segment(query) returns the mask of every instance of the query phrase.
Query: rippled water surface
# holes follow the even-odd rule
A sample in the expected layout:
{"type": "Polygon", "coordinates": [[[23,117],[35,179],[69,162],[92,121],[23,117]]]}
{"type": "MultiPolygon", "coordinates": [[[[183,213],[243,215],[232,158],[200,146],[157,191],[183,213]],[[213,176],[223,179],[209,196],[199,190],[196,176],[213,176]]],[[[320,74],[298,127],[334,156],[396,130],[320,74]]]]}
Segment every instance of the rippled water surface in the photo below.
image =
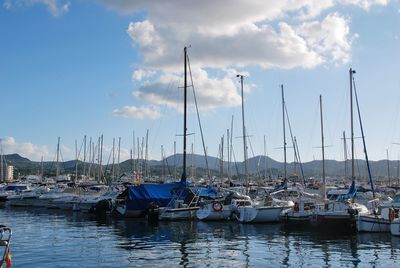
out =
{"type": "Polygon", "coordinates": [[[98,218],[94,216],[80,213],[68,213],[60,210],[14,209],[0,209],[0,223],[11,227],[13,231],[11,250],[14,267],[174,267],[178,266],[193,267],[352,267],[400,267],[400,239],[389,234],[362,234],[351,236],[326,235],[297,231],[287,231],[279,224],[241,224],[234,222],[162,222],[152,225],[143,220],[129,220],[110,218],[98,218]]]}

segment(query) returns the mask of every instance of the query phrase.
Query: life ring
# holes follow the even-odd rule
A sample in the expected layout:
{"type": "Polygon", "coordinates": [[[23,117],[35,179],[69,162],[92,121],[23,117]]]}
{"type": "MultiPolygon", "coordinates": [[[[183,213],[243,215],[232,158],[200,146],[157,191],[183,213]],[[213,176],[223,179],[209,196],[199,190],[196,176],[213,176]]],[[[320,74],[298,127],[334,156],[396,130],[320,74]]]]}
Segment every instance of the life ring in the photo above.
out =
{"type": "Polygon", "coordinates": [[[214,211],[219,212],[223,210],[223,204],[220,202],[213,202],[212,207],[214,211]]]}
{"type": "Polygon", "coordinates": [[[395,219],[395,210],[393,208],[389,208],[389,213],[388,217],[389,215],[389,220],[392,221],[395,219]]]}
{"type": "Polygon", "coordinates": [[[299,204],[300,203],[296,202],[294,204],[294,212],[299,212],[299,204]]]}

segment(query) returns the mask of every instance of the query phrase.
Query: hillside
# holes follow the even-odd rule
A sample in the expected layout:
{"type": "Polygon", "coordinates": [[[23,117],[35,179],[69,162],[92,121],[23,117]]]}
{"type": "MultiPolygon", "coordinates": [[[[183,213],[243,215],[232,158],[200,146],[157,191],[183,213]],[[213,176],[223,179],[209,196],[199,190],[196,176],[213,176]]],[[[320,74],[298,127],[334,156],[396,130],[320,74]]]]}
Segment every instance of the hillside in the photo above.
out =
{"type": "MultiPolygon", "coordinates": [[[[248,160],[248,169],[249,173],[270,174],[274,177],[283,174],[283,163],[274,160],[268,157],[262,156],[256,156],[248,160]]],[[[31,174],[40,174],[41,170],[41,163],[32,161],[17,154],[10,154],[5,156],[7,163],[14,166],[14,176],[21,176],[31,174]]],[[[165,167],[165,174],[173,176],[174,172],[174,163],[176,163],[177,177],[181,172],[182,161],[183,157],[181,153],[166,158],[163,165],[163,161],[153,160],[148,161],[149,170],[151,175],[162,175],[165,167]]],[[[325,164],[327,176],[343,176],[350,173],[350,160],[347,164],[347,174],[344,161],[326,160],[325,164]]],[[[187,154],[188,173],[193,164],[198,175],[206,175],[206,157],[199,155],[195,155],[187,154]]],[[[303,172],[306,177],[321,176],[322,172],[322,164],[320,160],[303,163],[303,172]]],[[[371,170],[374,177],[387,177],[387,160],[370,161],[371,170]]],[[[220,168],[220,161],[217,157],[207,156],[208,164],[212,175],[218,175],[220,168]]],[[[75,173],[76,165],[76,161],[73,160],[60,163],[61,173],[75,173]]],[[[367,177],[366,161],[362,160],[356,160],[356,175],[362,177],[367,177]]],[[[55,175],[56,165],[54,161],[43,162],[43,170],[45,175],[55,175]]],[[[235,175],[244,173],[244,162],[230,163],[231,174],[235,175]]],[[[129,159],[119,164],[120,174],[131,172],[133,164],[129,159]]],[[[389,161],[391,178],[398,178],[398,161],[389,161]]],[[[287,170],[288,174],[295,173],[301,174],[299,165],[294,163],[287,163],[287,170]]],[[[85,170],[91,169],[93,173],[98,167],[96,164],[85,163],[85,170]]],[[[112,173],[112,165],[104,165],[102,169],[109,173],[112,173]]],[[[78,161],[78,171],[81,173],[84,167],[83,162],[78,161]]],[[[135,160],[135,165],[139,164],[143,169],[144,165],[143,159],[139,161],[135,160]]],[[[224,161],[224,173],[228,173],[228,163],[224,161]]],[[[117,165],[114,166],[115,174],[117,171],[117,165]]]]}

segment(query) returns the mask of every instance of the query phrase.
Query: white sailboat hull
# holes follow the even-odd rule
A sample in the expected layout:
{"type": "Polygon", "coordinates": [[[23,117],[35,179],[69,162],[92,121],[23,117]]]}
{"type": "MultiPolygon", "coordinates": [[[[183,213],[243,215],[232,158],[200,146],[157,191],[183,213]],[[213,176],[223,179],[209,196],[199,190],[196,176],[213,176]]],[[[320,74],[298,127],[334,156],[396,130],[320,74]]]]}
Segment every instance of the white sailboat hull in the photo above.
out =
{"type": "Polygon", "coordinates": [[[169,208],[165,207],[167,208],[160,208],[159,220],[187,220],[194,219],[196,216],[196,212],[199,208],[198,207],[178,208],[169,208]]]}
{"type": "Polygon", "coordinates": [[[281,214],[283,210],[288,208],[290,207],[240,207],[238,208],[239,214],[238,221],[246,223],[255,222],[253,223],[260,222],[276,222],[280,221],[281,217],[281,214]]]}
{"type": "Polygon", "coordinates": [[[390,225],[390,231],[392,235],[396,236],[400,236],[400,218],[396,218],[398,219],[393,220],[390,225]]]}
{"type": "Polygon", "coordinates": [[[391,224],[389,220],[376,215],[377,216],[371,215],[360,215],[357,220],[356,223],[357,230],[360,232],[390,232],[390,228],[391,224]]]}
{"type": "Polygon", "coordinates": [[[197,210],[196,215],[197,219],[204,221],[212,221],[223,220],[227,220],[231,218],[233,212],[230,205],[227,205],[223,206],[221,210],[214,210],[212,206],[212,204],[208,204],[204,206],[202,206],[197,210]]]}

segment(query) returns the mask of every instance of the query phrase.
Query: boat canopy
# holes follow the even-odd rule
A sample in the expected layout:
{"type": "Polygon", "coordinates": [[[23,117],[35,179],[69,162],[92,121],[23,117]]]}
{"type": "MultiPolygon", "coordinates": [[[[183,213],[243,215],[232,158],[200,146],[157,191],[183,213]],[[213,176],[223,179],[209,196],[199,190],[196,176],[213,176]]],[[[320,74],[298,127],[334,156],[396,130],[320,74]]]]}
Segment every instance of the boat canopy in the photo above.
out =
{"type": "Polygon", "coordinates": [[[174,195],[178,190],[183,192],[181,196],[185,196],[191,192],[188,188],[188,183],[184,182],[175,182],[177,183],[159,184],[144,184],[133,186],[128,187],[127,192],[127,199],[126,204],[128,210],[146,210],[149,206],[151,204],[157,205],[161,207],[165,207],[170,202],[174,195]]]}

